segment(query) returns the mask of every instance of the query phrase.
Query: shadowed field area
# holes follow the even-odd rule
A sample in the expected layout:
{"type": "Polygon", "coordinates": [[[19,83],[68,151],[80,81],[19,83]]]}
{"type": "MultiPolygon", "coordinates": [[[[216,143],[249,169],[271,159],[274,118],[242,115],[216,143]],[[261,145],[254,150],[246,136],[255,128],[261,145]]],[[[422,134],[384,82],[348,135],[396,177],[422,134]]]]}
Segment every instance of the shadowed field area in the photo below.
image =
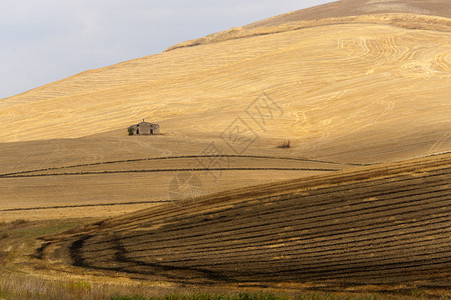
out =
{"type": "Polygon", "coordinates": [[[79,232],[47,238],[48,244],[42,249],[43,257],[53,260],[62,260],[67,264],[94,270],[125,272],[131,277],[170,281],[180,283],[216,284],[259,283],[267,285],[281,283],[308,282],[314,286],[341,287],[360,285],[395,285],[408,283],[418,287],[450,289],[451,254],[450,183],[451,154],[386,165],[359,168],[332,174],[249,188],[201,197],[189,205],[177,208],[164,204],[126,216],[115,218],[87,227],[79,232]]]}

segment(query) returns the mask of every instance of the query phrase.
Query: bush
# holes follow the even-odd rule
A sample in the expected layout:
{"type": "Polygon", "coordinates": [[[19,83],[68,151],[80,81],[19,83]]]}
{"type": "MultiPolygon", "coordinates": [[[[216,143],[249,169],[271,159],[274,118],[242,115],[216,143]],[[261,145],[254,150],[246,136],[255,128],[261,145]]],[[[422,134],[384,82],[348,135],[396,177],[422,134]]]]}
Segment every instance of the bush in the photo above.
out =
{"type": "Polygon", "coordinates": [[[132,136],[133,134],[134,136],[135,130],[133,126],[129,126],[127,130],[128,130],[128,135],[132,136]]]}
{"type": "Polygon", "coordinates": [[[285,141],[278,145],[277,148],[291,148],[291,142],[292,141],[288,140],[286,141],[285,141]]]}

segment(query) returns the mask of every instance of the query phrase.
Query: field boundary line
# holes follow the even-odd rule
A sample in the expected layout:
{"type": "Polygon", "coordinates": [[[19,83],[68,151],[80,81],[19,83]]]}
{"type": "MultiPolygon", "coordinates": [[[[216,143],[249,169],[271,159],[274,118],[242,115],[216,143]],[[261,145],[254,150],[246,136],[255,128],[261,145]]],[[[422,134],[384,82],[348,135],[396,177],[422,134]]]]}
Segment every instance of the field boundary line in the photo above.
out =
{"type": "Polygon", "coordinates": [[[242,168],[238,167],[236,168],[190,168],[168,169],[154,169],[134,170],[100,171],[76,172],[71,173],[69,172],[64,173],[32,174],[0,175],[0,178],[21,178],[36,177],[59,176],[70,176],[91,175],[112,174],[135,173],[150,173],[173,172],[191,172],[214,171],[314,171],[325,172],[342,171],[342,169],[312,168],[266,168],[265,167],[259,168],[258,167],[252,168],[242,168]]]}
{"type": "Polygon", "coordinates": [[[69,205],[52,206],[44,207],[39,207],[21,208],[1,209],[0,212],[26,211],[33,210],[57,209],[75,208],[88,207],[114,206],[119,205],[129,205],[144,204],[165,203],[174,202],[170,200],[160,200],[158,201],[149,201],[127,202],[108,203],[102,204],[91,204],[69,205]]]}
{"type": "Polygon", "coordinates": [[[65,166],[31,170],[15,172],[0,174],[0,177],[22,174],[38,172],[64,169],[80,167],[96,166],[99,165],[114,164],[132,162],[148,161],[157,160],[177,159],[192,158],[210,158],[214,157],[223,158],[253,158],[264,159],[285,160],[289,160],[307,162],[314,162],[319,163],[340,165],[359,166],[369,166],[374,164],[365,164],[343,163],[336,162],[332,161],[309,159],[298,158],[284,157],[270,156],[248,155],[182,155],[180,156],[174,156],[156,157],[144,158],[132,159],[109,161],[81,164],[65,166]]]}

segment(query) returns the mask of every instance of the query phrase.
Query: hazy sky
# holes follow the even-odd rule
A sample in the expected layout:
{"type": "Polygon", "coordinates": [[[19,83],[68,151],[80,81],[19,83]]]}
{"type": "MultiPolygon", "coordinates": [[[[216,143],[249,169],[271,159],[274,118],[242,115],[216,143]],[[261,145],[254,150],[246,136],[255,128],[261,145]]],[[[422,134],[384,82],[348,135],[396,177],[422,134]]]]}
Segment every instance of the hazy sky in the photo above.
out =
{"type": "Polygon", "coordinates": [[[62,1],[58,0],[0,0],[0,98],[5,98],[86,70],[103,67],[131,59],[158,53],[176,43],[246,24],[286,12],[330,2],[333,0],[312,0],[308,1],[296,0],[233,0],[225,1],[191,0],[80,0],[62,1]]]}

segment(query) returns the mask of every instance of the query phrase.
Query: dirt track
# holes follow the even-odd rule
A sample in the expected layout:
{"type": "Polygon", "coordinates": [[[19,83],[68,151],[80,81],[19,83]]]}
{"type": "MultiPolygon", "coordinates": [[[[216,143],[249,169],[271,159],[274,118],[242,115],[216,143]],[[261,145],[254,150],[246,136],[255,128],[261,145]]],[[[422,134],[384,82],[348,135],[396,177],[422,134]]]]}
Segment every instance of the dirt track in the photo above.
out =
{"type": "Polygon", "coordinates": [[[77,234],[53,237],[42,253],[45,258],[64,259],[69,264],[97,270],[127,272],[130,276],[189,283],[215,284],[254,282],[269,284],[293,282],[336,287],[365,284],[386,285],[411,284],[420,287],[451,289],[451,208],[450,184],[451,180],[451,154],[388,165],[361,168],[305,179],[206,196],[193,203],[180,207],[162,204],[157,207],[120,218],[116,218],[89,227],[77,234]]]}

